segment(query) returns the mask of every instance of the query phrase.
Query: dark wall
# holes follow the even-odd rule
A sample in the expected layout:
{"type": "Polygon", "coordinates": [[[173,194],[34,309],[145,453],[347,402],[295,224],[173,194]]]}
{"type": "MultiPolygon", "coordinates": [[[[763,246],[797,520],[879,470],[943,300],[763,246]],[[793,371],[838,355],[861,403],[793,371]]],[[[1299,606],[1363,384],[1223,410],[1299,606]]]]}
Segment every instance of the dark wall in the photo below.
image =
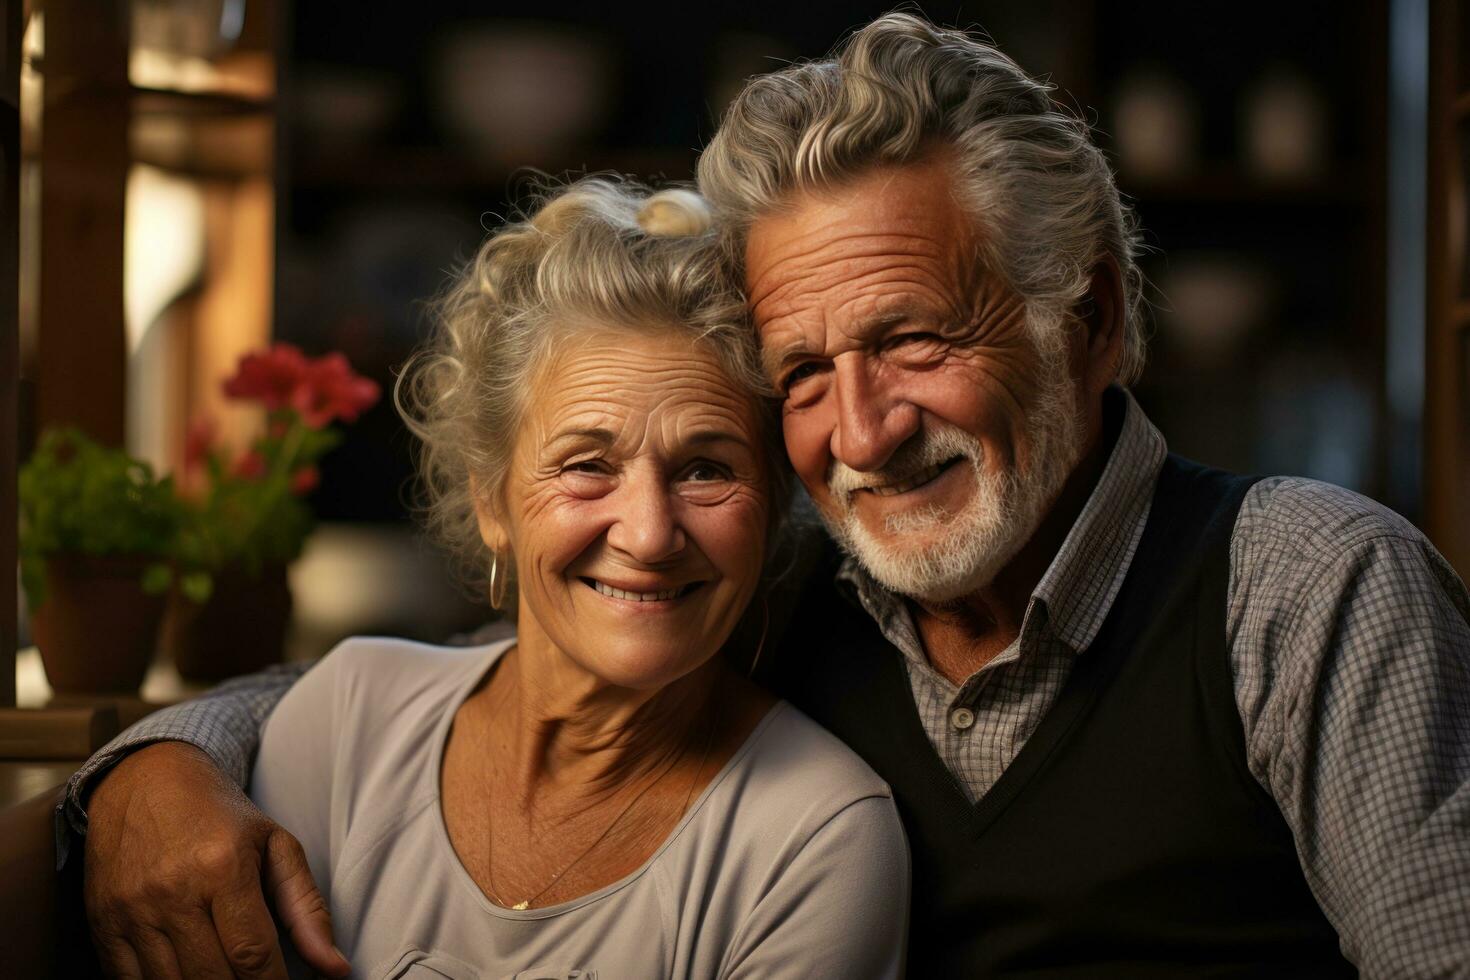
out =
{"type": "MultiPolygon", "coordinates": [[[[1177,450],[1237,469],[1298,472],[1378,492],[1385,482],[1382,422],[1386,5],[1377,3],[1043,2],[927,5],[928,14],[949,24],[981,24],[1030,71],[1051,76],[1066,101],[1093,121],[1143,222],[1156,304],[1152,363],[1137,393],[1177,450]]],[[[746,77],[796,58],[821,56],[843,33],[887,9],[887,4],[739,3],[665,12],[634,4],[506,4],[427,0],[408,5],[303,3],[291,15],[282,87],[282,185],[278,261],[278,334],[315,352],[336,346],[385,384],[423,332],[423,301],[528,189],[531,167],[553,174],[610,169],[658,178],[686,179],[726,100],[746,77]]],[[[402,517],[410,442],[386,401],[350,431],[347,444],[329,459],[315,504],[326,518],[380,520],[402,517]]]]}

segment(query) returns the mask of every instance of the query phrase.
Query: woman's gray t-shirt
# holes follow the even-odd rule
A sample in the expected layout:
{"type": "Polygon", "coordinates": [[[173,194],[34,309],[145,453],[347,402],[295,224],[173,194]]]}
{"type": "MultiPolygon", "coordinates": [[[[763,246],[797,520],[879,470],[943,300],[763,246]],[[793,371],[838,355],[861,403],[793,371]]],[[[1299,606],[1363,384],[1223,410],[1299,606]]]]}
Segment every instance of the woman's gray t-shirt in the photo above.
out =
{"type": "Polygon", "coordinates": [[[332,914],[337,941],[354,966],[353,976],[543,980],[647,980],[651,978],[883,978],[902,973],[909,897],[908,847],[888,788],[851,750],[784,701],[774,706],[648,861],[628,877],[568,903],[523,911],[501,909],[486,898],[458,860],[443,823],[438,776],[452,717],[513,639],[478,648],[440,648],[391,639],[360,638],[346,641],[291,688],[265,726],[250,793],[261,808],[300,840],[332,914]]]}

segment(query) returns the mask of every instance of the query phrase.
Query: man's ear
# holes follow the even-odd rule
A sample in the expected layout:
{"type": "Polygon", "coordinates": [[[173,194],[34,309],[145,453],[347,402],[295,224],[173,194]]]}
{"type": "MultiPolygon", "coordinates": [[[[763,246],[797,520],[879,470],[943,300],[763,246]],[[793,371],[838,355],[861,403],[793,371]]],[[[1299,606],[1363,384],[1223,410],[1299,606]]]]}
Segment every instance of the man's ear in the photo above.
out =
{"type": "Polygon", "coordinates": [[[493,552],[504,552],[508,546],[509,536],[498,512],[491,494],[484,491],[482,481],[474,474],[469,474],[469,488],[475,511],[479,531],[483,542],[493,552]]]}
{"type": "Polygon", "coordinates": [[[1090,396],[1097,398],[1117,377],[1125,342],[1127,314],[1121,273],[1115,258],[1106,253],[1093,269],[1088,298],[1081,304],[1079,320],[1085,331],[1086,342],[1081,369],[1081,377],[1090,396]]]}

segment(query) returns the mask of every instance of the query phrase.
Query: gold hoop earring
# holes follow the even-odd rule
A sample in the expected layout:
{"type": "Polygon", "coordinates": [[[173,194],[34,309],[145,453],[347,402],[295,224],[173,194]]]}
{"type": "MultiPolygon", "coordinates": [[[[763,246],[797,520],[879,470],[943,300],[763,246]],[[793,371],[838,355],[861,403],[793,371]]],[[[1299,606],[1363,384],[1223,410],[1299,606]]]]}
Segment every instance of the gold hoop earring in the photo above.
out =
{"type": "Polygon", "coordinates": [[[492,565],[489,577],[489,601],[492,609],[500,610],[505,600],[508,582],[508,573],[501,566],[498,549],[492,551],[492,565]]]}
{"type": "Polygon", "coordinates": [[[756,650],[747,672],[748,679],[754,677],[763,649],[769,625],[769,616],[768,597],[762,596],[762,629],[756,650]]]}

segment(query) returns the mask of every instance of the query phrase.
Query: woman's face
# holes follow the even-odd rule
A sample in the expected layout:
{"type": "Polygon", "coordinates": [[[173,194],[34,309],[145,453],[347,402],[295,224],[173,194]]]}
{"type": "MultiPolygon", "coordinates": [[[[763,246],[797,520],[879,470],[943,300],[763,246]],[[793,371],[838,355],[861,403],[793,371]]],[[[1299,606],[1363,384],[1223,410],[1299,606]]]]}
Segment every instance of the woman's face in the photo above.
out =
{"type": "Polygon", "coordinates": [[[756,410],[752,397],[730,380],[714,358],[689,338],[671,331],[641,332],[600,328],[573,338],[540,372],[527,395],[527,413],[497,506],[480,504],[481,530],[489,546],[513,552],[518,576],[521,643],[539,632],[578,666],[611,685],[646,690],[661,687],[696,668],[719,650],[755,591],[762,565],[770,501],[756,410]]]}

